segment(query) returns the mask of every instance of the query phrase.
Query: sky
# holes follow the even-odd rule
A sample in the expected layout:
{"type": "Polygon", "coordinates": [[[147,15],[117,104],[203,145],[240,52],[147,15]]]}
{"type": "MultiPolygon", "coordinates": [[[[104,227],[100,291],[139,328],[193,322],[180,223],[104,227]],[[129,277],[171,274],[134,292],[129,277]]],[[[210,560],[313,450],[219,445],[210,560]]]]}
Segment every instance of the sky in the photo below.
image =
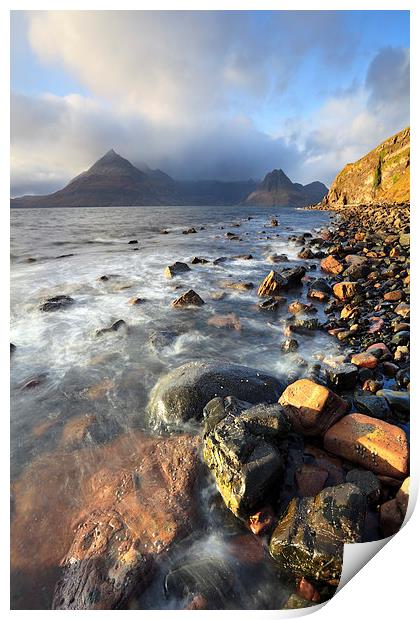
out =
{"type": "Polygon", "coordinates": [[[11,195],[54,192],[112,148],[136,165],[160,168],[177,179],[261,179],[270,170],[281,167],[294,182],[308,183],[317,179],[329,185],[345,163],[355,161],[386,138],[409,125],[409,11],[11,11],[11,195]]]}

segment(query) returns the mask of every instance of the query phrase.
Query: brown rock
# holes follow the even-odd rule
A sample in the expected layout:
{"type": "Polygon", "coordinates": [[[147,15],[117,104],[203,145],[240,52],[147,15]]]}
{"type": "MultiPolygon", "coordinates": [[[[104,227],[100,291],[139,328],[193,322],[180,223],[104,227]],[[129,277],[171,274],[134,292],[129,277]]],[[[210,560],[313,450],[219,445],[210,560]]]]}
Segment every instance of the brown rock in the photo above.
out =
{"type": "Polygon", "coordinates": [[[175,300],[172,301],[171,305],[176,308],[181,308],[191,306],[201,306],[205,303],[199,295],[195,291],[191,289],[185,293],[175,300]]]}
{"type": "Polygon", "coordinates": [[[308,580],[302,577],[298,580],[296,590],[296,594],[302,598],[306,600],[311,601],[315,603],[320,602],[321,598],[319,593],[316,589],[308,580]]]}
{"type": "Polygon", "coordinates": [[[291,314],[296,314],[300,312],[304,312],[309,313],[317,312],[316,308],[311,304],[306,304],[300,301],[296,300],[289,305],[288,310],[291,314]]]}
{"type": "Polygon", "coordinates": [[[330,255],[320,261],[320,267],[323,271],[334,275],[338,275],[342,273],[344,269],[343,265],[342,265],[334,256],[330,255]]]}
{"type": "Polygon", "coordinates": [[[328,478],[327,482],[329,486],[334,486],[343,483],[345,480],[345,475],[341,459],[328,454],[323,450],[313,445],[307,444],[304,449],[305,461],[308,456],[311,460],[311,464],[315,465],[319,468],[328,472],[328,478]]]}
{"type": "Polygon", "coordinates": [[[258,290],[258,296],[275,296],[280,294],[284,287],[284,279],[276,272],[272,270],[267,276],[261,284],[258,290]]]}
{"type": "Polygon", "coordinates": [[[96,418],[95,414],[86,414],[81,416],[77,416],[69,420],[64,426],[59,444],[64,447],[70,447],[81,443],[88,435],[90,427],[96,422],[96,418]]]}
{"type": "Polygon", "coordinates": [[[404,516],[401,512],[396,499],[391,499],[380,506],[379,517],[380,515],[380,528],[384,538],[393,535],[399,531],[404,521],[404,516]]]}
{"type": "Polygon", "coordinates": [[[410,314],[410,307],[407,303],[401,302],[394,310],[394,312],[404,318],[408,317],[410,314]]]}
{"type": "Polygon", "coordinates": [[[334,284],[333,289],[334,296],[342,301],[348,300],[354,297],[359,291],[359,287],[357,282],[351,282],[347,281],[345,282],[341,282],[334,284]]]}
{"type": "Polygon", "coordinates": [[[359,413],[352,413],[343,418],[329,429],[324,437],[324,445],[327,450],[363,467],[375,473],[400,478],[407,474],[408,464],[408,448],[407,439],[404,431],[398,427],[378,419],[359,413]]]}
{"type": "Polygon", "coordinates": [[[169,279],[186,272],[191,271],[190,267],[185,263],[179,262],[178,261],[173,264],[166,267],[164,271],[164,276],[169,279]]]}
{"type": "Polygon", "coordinates": [[[326,387],[315,383],[309,379],[300,379],[287,387],[281,396],[279,401],[295,431],[310,436],[322,435],[325,431],[341,417],[345,414],[347,407],[346,403],[338,396],[326,387]]]}
{"type": "Polygon", "coordinates": [[[115,383],[109,378],[104,378],[103,380],[87,389],[85,395],[88,399],[92,401],[99,400],[105,398],[110,391],[115,387],[115,383]]]}
{"type": "Polygon", "coordinates": [[[271,507],[267,507],[248,517],[248,525],[253,534],[259,535],[267,532],[271,527],[274,523],[274,515],[273,511],[271,507]]]}
{"type": "Polygon", "coordinates": [[[236,282],[232,282],[228,280],[226,281],[220,282],[220,285],[224,288],[232,289],[244,292],[251,290],[254,288],[254,284],[251,282],[241,282],[243,281],[236,282]]]}
{"type": "Polygon", "coordinates": [[[399,290],[394,290],[388,292],[384,294],[384,300],[387,301],[399,301],[401,300],[403,296],[403,292],[399,290]]]}
{"type": "Polygon", "coordinates": [[[361,353],[354,355],[351,359],[351,363],[359,367],[368,368],[376,368],[378,361],[376,357],[372,353],[364,352],[366,353],[361,353]]]}

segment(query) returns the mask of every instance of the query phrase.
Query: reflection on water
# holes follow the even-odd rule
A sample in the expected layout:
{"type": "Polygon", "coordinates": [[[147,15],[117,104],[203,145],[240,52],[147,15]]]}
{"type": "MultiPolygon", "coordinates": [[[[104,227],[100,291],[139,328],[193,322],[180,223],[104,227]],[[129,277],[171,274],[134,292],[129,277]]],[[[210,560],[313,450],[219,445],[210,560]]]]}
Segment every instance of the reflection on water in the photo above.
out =
{"type": "MultiPolygon", "coordinates": [[[[14,607],[50,607],[57,566],[67,552],[74,534],[72,525],[92,504],[84,489],[101,463],[118,468],[129,466],[117,452],[122,448],[131,455],[151,454],[145,410],[151,389],[162,374],[188,361],[205,358],[235,362],[277,374],[290,373],[294,368],[293,356],[280,350],[287,304],[277,314],[257,309],[256,289],[242,291],[224,287],[226,281],[252,282],[255,288],[273,266],[266,260],[269,254],[287,254],[292,266],[299,263],[299,247],[287,242],[288,235],[312,230],[329,222],[326,213],[244,207],[188,208],[154,208],[12,210],[11,340],[17,347],[11,356],[12,558],[12,598],[14,607]],[[200,309],[174,310],[171,301],[192,287],[206,303],[200,309]],[[192,270],[170,280],[162,277],[165,266],[176,261],[190,262],[194,256],[204,257],[209,263],[190,265],[192,270]],[[38,307],[46,298],[61,294],[72,296],[75,303],[57,312],[41,312],[38,307]],[[238,329],[223,329],[209,321],[213,316],[234,313],[241,323],[238,329]],[[97,331],[123,318],[128,328],[97,336],[97,331]],[[273,214],[278,216],[279,228],[266,227],[273,214]],[[241,241],[224,237],[227,231],[234,232],[241,241]],[[198,233],[182,234],[182,230],[194,226],[198,233]],[[228,259],[215,265],[212,261],[222,256],[228,259]],[[143,301],[135,305],[128,302],[135,297],[143,301]],[[251,254],[252,260],[233,257],[251,254]]],[[[265,608],[282,607],[281,587],[270,604],[271,590],[280,584],[278,575],[266,558],[260,567],[261,581],[250,598],[246,576],[259,552],[251,535],[223,509],[217,523],[211,515],[217,495],[210,477],[199,483],[201,515],[189,535],[194,537],[190,545],[179,543],[159,564],[162,574],[133,606],[178,608],[189,603],[194,589],[188,576],[192,570],[202,582],[212,566],[215,574],[207,595],[216,607],[265,608]],[[221,594],[217,579],[227,571],[233,584],[221,594]],[[179,593],[173,584],[183,582],[186,587],[179,593]]],[[[318,331],[315,336],[299,336],[299,356],[311,361],[315,352],[335,351],[329,339],[318,331]]],[[[286,295],[290,301],[300,296],[299,290],[286,295]]]]}

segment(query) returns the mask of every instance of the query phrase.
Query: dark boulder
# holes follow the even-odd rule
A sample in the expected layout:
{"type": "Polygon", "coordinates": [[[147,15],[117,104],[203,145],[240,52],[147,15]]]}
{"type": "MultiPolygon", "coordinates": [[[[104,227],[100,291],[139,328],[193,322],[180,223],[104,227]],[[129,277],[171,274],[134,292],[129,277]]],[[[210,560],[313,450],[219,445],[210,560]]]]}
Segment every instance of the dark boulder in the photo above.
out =
{"type": "Polygon", "coordinates": [[[149,406],[150,416],[153,425],[176,425],[191,419],[202,419],[203,409],[210,400],[218,396],[234,396],[241,400],[253,403],[265,402],[270,403],[277,401],[284,388],[284,382],[261,371],[236,364],[205,361],[193,361],[185,364],[175,369],[161,379],[153,389],[149,406]]]}
{"type": "Polygon", "coordinates": [[[48,299],[40,306],[40,310],[46,312],[56,311],[62,309],[66,308],[74,303],[74,299],[66,295],[59,295],[48,299]]]}

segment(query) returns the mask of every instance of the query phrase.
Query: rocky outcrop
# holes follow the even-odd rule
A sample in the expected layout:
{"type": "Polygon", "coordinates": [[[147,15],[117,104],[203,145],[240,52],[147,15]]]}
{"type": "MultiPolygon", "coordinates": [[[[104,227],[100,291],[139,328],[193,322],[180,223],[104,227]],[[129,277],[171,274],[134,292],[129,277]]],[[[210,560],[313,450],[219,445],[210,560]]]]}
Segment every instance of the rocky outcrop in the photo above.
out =
{"type": "Polygon", "coordinates": [[[204,408],[209,401],[216,397],[234,396],[249,403],[272,403],[276,402],[284,388],[284,382],[270,375],[258,370],[234,364],[203,361],[195,361],[183,365],[175,369],[161,379],[153,389],[149,406],[150,417],[152,425],[157,426],[163,425],[176,426],[188,420],[202,418],[204,408]]]}
{"type": "Polygon", "coordinates": [[[354,204],[365,205],[382,203],[387,204],[406,203],[410,201],[410,128],[406,128],[386,140],[366,155],[354,163],[347,164],[335,179],[322,203],[325,208],[334,209],[354,204]]]}
{"type": "Polygon", "coordinates": [[[295,286],[299,286],[303,277],[305,276],[306,270],[304,266],[299,266],[299,267],[287,269],[282,269],[279,273],[273,270],[269,273],[261,284],[258,289],[258,296],[278,296],[284,291],[295,286]]]}

